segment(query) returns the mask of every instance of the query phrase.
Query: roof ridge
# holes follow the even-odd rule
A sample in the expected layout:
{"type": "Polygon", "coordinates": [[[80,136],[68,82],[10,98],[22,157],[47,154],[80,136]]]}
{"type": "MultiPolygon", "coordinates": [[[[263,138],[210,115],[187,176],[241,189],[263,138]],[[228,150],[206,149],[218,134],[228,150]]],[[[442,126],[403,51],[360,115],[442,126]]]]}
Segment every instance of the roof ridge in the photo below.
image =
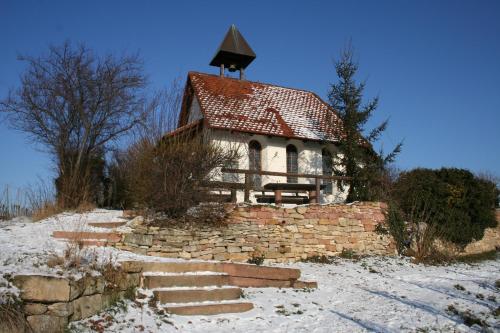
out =
{"type": "Polygon", "coordinates": [[[281,85],[272,83],[266,83],[258,81],[245,80],[241,80],[236,78],[228,77],[220,77],[219,75],[194,71],[189,71],[187,76],[194,74],[199,74],[203,75],[222,79],[226,79],[235,81],[251,83],[269,86],[285,89],[296,91],[299,91],[312,94],[316,96],[320,99],[322,100],[322,98],[316,93],[312,91],[304,89],[298,88],[294,88],[281,85]]]}

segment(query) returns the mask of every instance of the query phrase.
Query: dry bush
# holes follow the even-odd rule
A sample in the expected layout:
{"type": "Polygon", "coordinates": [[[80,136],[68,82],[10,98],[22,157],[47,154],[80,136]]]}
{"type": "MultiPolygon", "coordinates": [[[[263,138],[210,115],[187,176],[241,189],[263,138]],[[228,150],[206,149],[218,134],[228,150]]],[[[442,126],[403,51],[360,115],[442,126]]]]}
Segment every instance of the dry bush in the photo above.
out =
{"type": "Polygon", "coordinates": [[[410,213],[406,215],[408,225],[410,234],[410,248],[405,253],[414,257],[415,262],[419,263],[434,264],[440,264],[449,262],[453,260],[450,251],[446,251],[438,246],[438,240],[443,238],[444,232],[432,219],[435,213],[430,203],[424,198],[419,196],[415,196],[410,213]]]}
{"type": "Polygon", "coordinates": [[[94,268],[96,271],[100,272],[104,279],[108,282],[114,287],[118,287],[122,286],[127,283],[127,274],[117,263],[116,259],[110,254],[105,260],[101,260],[94,268]]]}
{"type": "Polygon", "coordinates": [[[419,229],[416,233],[412,246],[408,249],[407,254],[414,257],[415,262],[436,265],[449,263],[453,261],[455,257],[453,253],[447,245],[449,243],[440,243],[439,241],[442,236],[442,232],[434,225],[428,225],[424,223],[420,223],[417,227],[419,229]]]}
{"type": "Polygon", "coordinates": [[[161,212],[156,212],[152,210],[143,213],[149,223],[149,225],[163,227],[168,226],[189,229],[198,227],[201,225],[205,225],[215,227],[222,227],[227,225],[227,218],[234,205],[228,205],[222,202],[209,202],[207,203],[201,203],[194,207],[190,207],[183,215],[173,217],[161,212]]]}
{"type": "Polygon", "coordinates": [[[57,203],[47,203],[46,205],[41,207],[36,210],[33,211],[32,216],[33,221],[39,221],[58,214],[64,211],[61,209],[57,203]]]}
{"type": "MultiPolygon", "coordinates": [[[[218,170],[225,166],[229,165],[239,158],[239,152],[238,147],[222,147],[211,142],[208,132],[196,132],[184,135],[168,136],[164,134],[175,128],[181,92],[174,84],[172,89],[158,98],[156,107],[148,115],[146,126],[136,133],[136,139],[126,150],[115,155],[115,162],[112,168],[115,187],[121,189],[122,193],[115,193],[115,196],[120,198],[122,204],[127,207],[165,213],[169,218],[178,218],[186,214],[189,208],[197,206],[201,203],[215,201],[210,191],[205,188],[206,181],[215,176],[218,170]]],[[[205,206],[205,210],[217,206],[205,206]]],[[[201,213],[200,218],[204,218],[201,213]]]]}
{"type": "Polygon", "coordinates": [[[97,256],[95,252],[91,249],[85,248],[82,240],[70,240],[64,250],[62,255],[55,254],[51,255],[47,261],[47,266],[52,268],[56,267],[60,267],[66,269],[74,269],[78,271],[82,270],[86,270],[88,268],[92,268],[97,260],[97,256]]]}
{"type": "Polygon", "coordinates": [[[85,243],[85,229],[86,223],[81,218],[76,224],[76,228],[74,228],[74,236],[66,241],[66,246],[62,254],[54,254],[48,258],[47,265],[50,267],[54,267],[58,266],[67,269],[73,269],[77,271],[86,271],[93,270],[97,265],[99,258],[96,248],[87,247],[85,243]]]}
{"type": "Polygon", "coordinates": [[[390,233],[397,245],[398,253],[413,257],[415,262],[419,263],[434,264],[439,264],[449,262],[454,260],[454,250],[457,246],[443,240],[444,232],[439,224],[434,223],[433,218],[435,211],[426,198],[420,195],[414,195],[412,199],[412,203],[410,211],[406,212],[401,209],[396,202],[392,201],[389,204],[389,208],[386,213],[386,218],[383,225],[378,225],[376,231],[381,234],[385,234],[390,233]]]}
{"type": "Polygon", "coordinates": [[[22,302],[16,298],[8,295],[0,295],[0,332],[31,332],[30,326],[26,320],[25,317],[22,306],[22,302]],[[3,302],[3,298],[6,298],[5,302],[3,302]]]}
{"type": "Polygon", "coordinates": [[[78,213],[84,213],[89,212],[97,208],[96,204],[92,202],[82,202],[76,207],[75,212],[78,213]]]}
{"type": "Polygon", "coordinates": [[[24,216],[28,216],[32,213],[26,196],[26,192],[21,189],[17,189],[14,191],[6,184],[1,191],[0,189],[0,221],[5,220],[9,220],[15,217],[24,216]]]}
{"type": "Polygon", "coordinates": [[[233,151],[229,151],[205,142],[203,138],[197,136],[196,138],[180,139],[175,138],[158,144],[150,141],[142,140],[131,147],[121,158],[120,165],[122,166],[126,185],[126,197],[138,208],[144,208],[166,213],[169,217],[178,217],[183,215],[189,208],[197,205],[202,202],[211,201],[209,191],[204,188],[204,182],[213,174],[213,170],[223,167],[236,158],[237,154],[233,151]]]}

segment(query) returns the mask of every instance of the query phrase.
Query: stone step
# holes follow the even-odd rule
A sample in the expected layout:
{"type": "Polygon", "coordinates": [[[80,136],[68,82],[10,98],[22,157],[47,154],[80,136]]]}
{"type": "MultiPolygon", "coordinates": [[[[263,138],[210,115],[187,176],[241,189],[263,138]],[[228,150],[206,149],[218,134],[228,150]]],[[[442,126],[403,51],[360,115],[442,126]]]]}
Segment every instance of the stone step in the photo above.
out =
{"type": "Polygon", "coordinates": [[[219,302],[221,303],[205,304],[179,305],[173,306],[166,306],[165,309],[168,312],[178,315],[212,315],[228,313],[239,313],[248,311],[253,309],[253,304],[246,302],[219,302]]]}
{"type": "Polygon", "coordinates": [[[276,267],[260,266],[248,264],[222,263],[217,262],[122,262],[122,266],[127,271],[129,266],[132,269],[142,268],[142,272],[165,272],[178,273],[202,271],[209,271],[226,273],[231,276],[255,278],[261,278],[273,280],[297,280],[300,276],[300,270],[298,269],[276,267]]]}
{"type": "Polygon", "coordinates": [[[265,288],[269,287],[274,288],[291,288],[302,289],[306,288],[310,289],[317,288],[317,282],[312,281],[290,280],[275,280],[271,279],[251,278],[245,277],[229,276],[228,280],[228,285],[240,287],[245,288],[251,287],[256,288],[265,288]]]}
{"type": "Polygon", "coordinates": [[[87,223],[88,225],[93,227],[111,229],[126,225],[127,222],[121,221],[115,221],[113,222],[91,222],[87,223]]]}
{"type": "Polygon", "coordinates": [[[209,289],[205,288],[195,289],[171,289],[153,290],[154,298],[161,303],[186,303],[195,302],[214,301],[235,300],[240,298],[242,293],[240,288],[229,287],[227,288],[219,288],[209,289]]]}
{"type": "Polygon", "coordinates": [[[262,279],[279,280],[295,280],[299,278],[301,273],[299,269],[276,267],[260,266],[247,264],[219,263],[222,267],[221,271],[226,273],[231,276],[240,277],[258,278],[262,279]]]}
{"type": "Polygon", "coordinates": [[[209,262],[195,261],[189,262],[184,262],[121,262],[122,266],[126,271],[130,267],[136,267],[137,264],[141,267],[143,272],[155,272],[176,273],[199,272],[199,271],[222,272],[220,265],[216,262],[209,262]]]}
{"type": "Polygon", "coordinates": [[[104,240],[110,243],[115,243],[121,241],[121,235],[117,233],[109,232],[96,232],[74,231],[54,231],[52,235],[53,238],[71,240],[77,241],[84,240],[99,240],[103,241],[104,240]]]}
{"type": "Polygon", "coordinates": [[[150,275],[144,274],[144,287],[150,289],[166,287],[177,287],[190,286],[194,287],[215,286],[221,286],[229,284],[229,277],[224,274],[206,274],[202,275],[198,274],[189,274],[167,275],[150,275]]]}
{"type": "MultiPolygon", "coordinates": [[[[80,245],[84,247],[96,246],[99,247],[103,247],[113,244],[105,240],[104,240],[84,239],[82,240],[76,240],[80,245]]],[[[66,240],[69,242],[74,242],[75,240],[66,240]]]]}
{"type": "Polygon", "coordinates": [[[245,288],[249,287],[260,288],[270,287],[277,288],[289,288],[293,287],[293,280],[278,280],[258,278],[250,278],[246,277],[230,276],[229,279],[229,285],[231,285],[245,288]]]}

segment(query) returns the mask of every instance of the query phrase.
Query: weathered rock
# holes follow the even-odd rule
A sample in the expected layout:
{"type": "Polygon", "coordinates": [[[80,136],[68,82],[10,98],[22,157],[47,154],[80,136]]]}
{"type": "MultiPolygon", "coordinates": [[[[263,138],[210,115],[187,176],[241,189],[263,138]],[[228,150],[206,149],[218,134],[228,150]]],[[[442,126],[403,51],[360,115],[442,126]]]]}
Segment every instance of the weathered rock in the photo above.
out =
{"type": "Polygon", "coordinates": [[[100,276],[96,277],[84,278],[84,288],[83,295],[86,296],[98,293],[102,293],[104,291],[105,285],[105,281],[103,277],[100,276]]]}
{"type": "Polygon", "coordinates": [[[119,279],[118,284],[118,288],[123,291],[128,289],[131,288],[138,287],[140,283],[140,274],[138,273],[133,273],[131,274],[123,274],[122,278],[119,279]]]}
{"type": "Polygon", "coordinates": [[[47,314],[59,317],[67,317],[73,314],[73,303],[71,302],[64,302],[60,303],[54,303],[48,306],[48,310],[47,314]]]}
{"type": "Polygon", "coordinates": [[[151,246],[153,243],[153,235],[146,235],[140,234],[130,233],[124,235],[124,243],[131,243],[139,245],[151,246]]]}
{"type": "Polygon", "coordinates": [[[25,301],[47,302],[45,303],[54,302],[66,302],[70,301],[70,297],[71,289],[69,280],[64,278],[50,276],[32,275],[19,275],[14,277],[14,283],[21,291],[20,297],[25,301]]]}
{"type": "Polygon", "coordinates": [[[71,317],[70,317],[72,321],[78,320],[89,317],[99,312],[103,309],[103,303],[101,294],[94,295],[88,296],[83,296],[73,301],[73,313],[71,317]]]}
{"type": "Polygon", "coordinates": [[[28,315],[37,315],[44,314],[47,310],[47,305],[40,303],[26,303],[24,306],[24,312],[28,315]]]}
{"type": "Polygon", "coordinates": [[[35,315],[27,317],[27,321],[32,329],[34,333],[63,333],[68,323],[68,319],[64,317],[53,316],[47,315],[35,315]]]}

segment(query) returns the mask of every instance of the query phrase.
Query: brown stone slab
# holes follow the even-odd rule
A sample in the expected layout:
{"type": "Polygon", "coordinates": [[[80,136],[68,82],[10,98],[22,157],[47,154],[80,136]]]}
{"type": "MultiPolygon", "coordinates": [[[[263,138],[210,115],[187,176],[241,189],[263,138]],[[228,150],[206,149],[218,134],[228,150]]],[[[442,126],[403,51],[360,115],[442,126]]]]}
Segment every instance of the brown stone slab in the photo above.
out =
{"type": "Polygon", "coordinates": [[[87,223],[88,225],[93,227],[102,228],[111,229],[126,225],[127,222],[117,221],[115,222],[91,222],[87,223]]]}
{"type": "Polygon", "coordinates": [[[191,272],[202,271],[221,272],[221,268],[217,262],[142,262],[142,272],[161,272],[178,273],[191,272]]]}
{"type": "Polygon", "coordinates": [[[257,278],[241,277],[229,276],[229,285],[241,287],[247,287],[264,288],[268,287],[281,288],[290,288],[293,284],[293,280],[281,280],[263,279],[257,278]]]}
{"type": "Polygon", "coordinates": [[[78,241],[82,243],[80,244],[84,246],[84,247],[93,246],[107,246],[110,242],[106,241],[87,239],[83,239],[85,240],[80,240],[78,241]]]}
{"type": "Polygon", "coordinates": [[[234,300],[239,299],[242,293],[241,288],[218,288],[214,289],[190,289],[168,290],[155,290],[153,291],[155,299],[161,303],[187,303],[194,302],[215,301],[234,300]]]}
{"type": "Polygon", "coordinates": [[[180,315],[213,315],[225,313],[236,313],[245,312],[253,309],[253,303],[222,303],[220,304],[196,305],[169,307],[164,308],[170,313],[180,315]]]}
{"type": "Polygon", "coordinates": [[[68,231],[53,231],[52,237],[60,239],[79,240],[87,239],[100,240],[105,240],[109,242],[119,242],[121,239],[121,235],[117,233],[109,232],[90,232],[68,231]]]}
{"type": "Polygon", "coordinates": [[[221,263],[222,271],[226,273],[231,276],[244,277],[261,278],[275,280],[283,280],[298,279],[300,276],[300,269],[273,267],[240,264],[226,263],[221,263]]]}
{"type": "Polygon", "coordinates": [[[228,275],[180,275],[158,276],[149,276],[145,275],[144,278],[144,286],[149,289],[167,287],[188,287],[219,286],[228,285],[229,279],[228,275]]]}
{"type": "Polygon", "coordinates": [[[302,281],[298,280],[293,282],[292,287],[297,289],[301,289],[308,288],[315,289],[319,286],[318,285],[316,281],[302,281]]]}

